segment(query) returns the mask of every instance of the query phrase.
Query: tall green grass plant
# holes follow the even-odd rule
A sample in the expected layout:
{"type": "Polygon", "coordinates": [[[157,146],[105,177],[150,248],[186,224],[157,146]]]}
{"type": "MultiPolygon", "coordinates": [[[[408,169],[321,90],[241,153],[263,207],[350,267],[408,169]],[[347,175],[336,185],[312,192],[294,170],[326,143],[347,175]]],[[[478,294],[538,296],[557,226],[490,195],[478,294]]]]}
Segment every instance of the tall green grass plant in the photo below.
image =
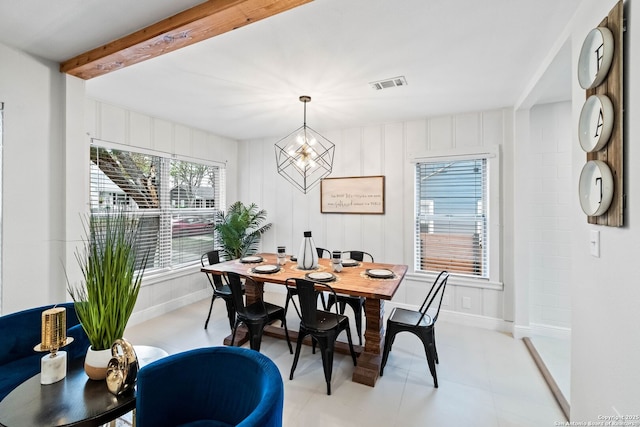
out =
{"type": "Polygon", "coordinates": [[[123,212],[113,215],[99,216],[91,215],[84,224],[85,236],[83,247],[76,251],[76,257],[83,274],[83,283],[76,286],[68,285],[68,291],[74,302],[76,312],[94,350],[109,349],[115,340],[123,337],[124,331],[136,303],[148,257],[148,254],[138,255],[138,220],[123,212]]]}

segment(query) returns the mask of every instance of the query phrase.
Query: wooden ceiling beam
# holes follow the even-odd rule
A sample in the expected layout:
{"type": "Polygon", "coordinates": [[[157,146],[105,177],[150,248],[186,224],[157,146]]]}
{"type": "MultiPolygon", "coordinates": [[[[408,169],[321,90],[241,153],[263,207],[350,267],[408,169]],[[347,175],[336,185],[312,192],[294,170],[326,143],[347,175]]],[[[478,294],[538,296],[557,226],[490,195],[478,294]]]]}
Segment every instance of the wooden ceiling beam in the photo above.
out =
{"type": "Polygon", "coordinates": [[[313,0],[209,0],[138,31],[72,58],[60,64],[60,71],[87,80],[164,54],[241,27],[309,2],[313,0]]]}

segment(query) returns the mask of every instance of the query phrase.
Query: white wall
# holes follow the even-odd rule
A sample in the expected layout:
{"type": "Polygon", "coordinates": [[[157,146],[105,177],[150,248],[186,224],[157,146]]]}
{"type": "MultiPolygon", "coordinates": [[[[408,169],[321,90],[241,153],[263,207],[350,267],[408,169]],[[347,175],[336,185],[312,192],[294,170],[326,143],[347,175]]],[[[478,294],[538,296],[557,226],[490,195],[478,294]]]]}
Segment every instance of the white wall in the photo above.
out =
{"type": "MultiPolygon", "coordinates": [[[[624,214],[625,227],[618,228],[589,225],[581,210],[576,196],[572,198],[571,221],[574,225],[572,235],[572,265],[571,280],[572,308],[571,421],[597,421],[599,416],[620,414],[637,416],[640,412],[640,329],[638,325],[638,304],[640,300],[640,287],[638,283],[638,255],[640,251],[640,228],[634,215],[640,211],[640,171],[637,167],[637,140],[640,135],[640,123],[636,118],[640,111],[640,89],[637,77],[640,72],[640,58],[636,54],[640,45],[640,28],[633,20],[633,12],[640,14],[640,3],[628,0],[625,5],[626,24],[624,69],[625,128],[624,133],[626,210],[624,214]],[[600,230],[601,251],[600,258],[591,257],[589,250],[589,230],[600,230]]],[[[584,38],[593,27],[597,26],[615,4],[616,0],[583,0],[571,28],[573,59],[573,70],[577,65],[577,57],[584,38]]],[[[573,141],[572,148],[572,172],[574,195],[578,185],[579,175],[586,158],[579,145],[576,129],[581,108],[585,98],[584,90],[580,88],[574,73],[572,104],[573,141]]]]}
{"type": "Polygon", "coordinates": [[[65,200],[64,195],[64,158],[63,133],[64,77],[58,71],[58,64],[40,60],[0,44],[0,101],[5,102],[2,193],[3,200],[2,245],[2,293],[0,313],[4,314],[43,304],[66,300],[66,284],[63,269],[65,200]]]}
{"type": "MultiPolygon", "coordinates": [[[[332,250],[362,249],[371,253],[377,261],[410,265],[410,272],[394,298],[394,302],[414,304],[424,298],[426,278],[412,273],[414,262],[414,165],[410,162],[415,156],[433,151],[486,147],[492,145],[500,146],[503,151],[511,152],[513,111],[509,109],[444,116],[405,122],[385,124],[320,133],[336,145],[334,165],[331,177],[384,175],[386,180],[385,215],[361,215],[321,214],[319,187],[304,195],[276,173],[274,145],[277,139],[242,141],[239,150],[239,162],[242,166],[239,179],[239,197],[244,202],[254,202],[268,211],[268,220],[275,224],[263,239],[262,246],[264,251],[275,251],[276,246],[285,245],[290,253],[296,253],[304,230],[312,230],[316,245],[332,250]]],[[[493,328],[504,316],[504,294],[501,283],[486,285],[463,284],[459,279],[451,278],[443,309],[453,312],[469,314],[473,322],[488,322],[493,328]],[[462,308],[462,297],[471,298],[471,308],[462,308]]],[[[503,182],[509,181],[511,171],[503,172],[503,182]]],[[[513,232],[505,230],[502,236],[509,241],[513,232]]],[[[508,193],[502,201],[509,206],[512,202],[508,193]]],[[[512,286],[513,282],[509,281],[505,286],[512,286]]]]}
{"type": "Polygon", "coordinates": [[[571,152],[572,145],[571,102],[537,105],[530,110],[530,138],[527,145],[529,162],[520,166],[520,172],[526,177],[527,187],[523,192],[527,202],[525,223],[529,230],[518,230],[529,236],[528,247],[526,254],[530,273],[527,277],[531,303],[530,323],[535,332],[568,336],[571,312],[570,290],[571,280],[571,222],[572,202],[576,197],[572,188],[571,152]]]}

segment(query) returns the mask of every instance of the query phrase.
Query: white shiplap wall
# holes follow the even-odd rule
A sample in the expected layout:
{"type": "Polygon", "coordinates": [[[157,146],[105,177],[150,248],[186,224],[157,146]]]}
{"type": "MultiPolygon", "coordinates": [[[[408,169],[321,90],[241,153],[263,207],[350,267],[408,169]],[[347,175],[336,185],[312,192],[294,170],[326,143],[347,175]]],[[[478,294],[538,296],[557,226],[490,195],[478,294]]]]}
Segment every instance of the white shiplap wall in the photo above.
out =
{"type": "MultiPolygon", "coordinates": [[[[416,155],[424,155],[427,151],[461,150],[477,147],[499,146],[503,150],[511,151],[513,142],[512,128],[513,110],[505,109],[453,115],[396,123],[382,124],[320,133],[336,145],[334,165],[331,177],[382,175],[386,176],[385,215],[357,215],[321,214],[319,186],[305,195],[298,191],[276,172],[274,145],[278,138],[241,141],[238,152],[239,171],[238,184],[239,199],[246,203],[254,202],[268,211],[268,220],[275,225],[263,238],[263,251],[274,251],[277,245],[285,245],[290,253],[295,253],[305,230],[312,230],[316,245],[332,250],[362,249],[372,253],[377,261],[408,264],[413,272],[414,222],[414,165],[410,162],[416,155]]],[[[463,285],[452,278],[443,306],[447,316],[457,316],[461,321],[484,322],[491,327],[502,324],[505,303],[513,304],[504,300],[501,286],[483,286],[463,285]],[[463,297],[470,300],[470,308],[462,308],[463,297]]],[[[412,305],[425,298],[425,279],[415,274],[409,274],[392,301],[412,305]]],[[[511,205],[511,195],[502,193],[502,205],[511,205]]],[[[509,179],[510,169],[502,172],[503,180],[509,179]]],[[[512,233],[507,231],[503,233],[503,239],[511,239],[512,233]]],[[[512,286],[512,280],[504,286],[512,286]]]]}

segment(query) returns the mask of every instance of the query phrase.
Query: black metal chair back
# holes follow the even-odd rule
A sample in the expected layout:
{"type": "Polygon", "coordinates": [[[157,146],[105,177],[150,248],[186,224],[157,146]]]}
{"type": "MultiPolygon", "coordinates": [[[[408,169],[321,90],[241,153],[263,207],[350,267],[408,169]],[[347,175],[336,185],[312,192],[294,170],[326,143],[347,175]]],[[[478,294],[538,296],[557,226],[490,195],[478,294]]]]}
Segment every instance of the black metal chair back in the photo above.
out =
{"type": "Polygon", "coordinates": [[[316,250],[319,258],[331,258],[331,252],[327,249],[319,247],[316,247],[316,250]],[[326,253],[326,257],[325,255],[326,253]]]}
{"type": "MultiPolygon", "coordinates": [[[[307,328],[314,329],[318,329],[318,317],[317,298],[323,291],[327,291],[331,295],[337,295],[332,287],[327,284],[298,278],[293,279],[287,279],[286,283],[288,292],[298,294],[299,308],[293,299],[291,300],[295,310],[300,320],[307,328]],[[293,287],[292,282],[295,282],[295,287],[293,287]]],[[[334,314],[336,322],[340,319],[337,306],[334,314]]]]}
{"type": "Polygon", "coordinates": [[[227,272],[226,276],[228,280],[230,289],[231,289],[232,299],[236,313],[236,315],[244,317],[248,316],[249,314],[246,309],[242,287],[243,286],[242,279],[244,279],[245,283],[250,281],[253,282],[252,278],[246,277],[242,277],[238,274],[233,272],[227,272]]]}
{"type": "MultiPolygon", "coordinates": [[[[362,345],[362,317],[364,309],[365,299],[361,297],[359,297],[339,294],[336,298],[331,295],[330,294],[326,305],[329,309],[333,304],[338,303],[340,307],[340,313],[343,315],[347,304],[353,309],[355,321],[356,329],[360,345],[362,345]]],[[[375,262],[373,257],[369,252],[354,250],[349,251],[343,251],[342,254],[348,254],[349,258],[363,263],[366,256],[371,263],[375,262]]]]}
{"type": "Polygon", "coordinates": [[[429,316],[432,320],[428,323],[435,323],[438,317],[442,303],[444,293],[449,276],[448,271],[441,271],[434,282],[429,292],[425,298],[419,310],[422,314],[416,324],[417,327],[423,320],[425,316],[429,316]],[[435,300],[437,300],[437,308],[432,309],[432,306],[435,300]]]}
{"type": "Polygon", "coordinates": [[[231,340],[231,345],[233,345],[238,327],[241,323],[245,325],[249,332],[250,348],[260,352],[261,341],[264,327],[277,320],[281,321],[290,353],[293,353],[287,329],[285,309],[280,306],[266,302],[261,297],[256,301],[249,304],[245,304],[242,280],[244,280],[246,286],[257,288],[256,282],[251,278],[247,276],[242,276],[233,272],[227,272],[226,275],[231,290],[233,305],[236,313],[236,317],[231,340]]]}
{"type": "MultiPolygon", "coordinates": [[[[231,298],[231,292],[228,286],[223,281],[223,276],[218,274],[206,273],[207,278],[212,288],[213,292],[208,314],[205,324],[204,329],[208,329],[207,328],[211,315],[213,304],[217,297],[221,298],[225,301],[230,327],[232,329],[235,322],[235,312],[231,298]]],[[[220,255],[218,250],[211,250],[202,255],[200,260],[202,267],[216,264],[220,262],[220,255]],[[206,259],[208,264],[204,264],[206,259]]]]}
{"type": "Polygon", "coordinates": [[[342,331],[346,330],[349,348],[355,366],[357,362],[350,331],[348,317],[340,314],[336,305],[336,313],[317,309],[317,296],[323,292],[329,292],[330,296],[336,297],[336,293],[330,285],[299,278],[289,278],[285,282],[289,296],[294,289],[300,304],[300,308],[292,298],[291,300],[300,319],[300,328],[298,334],[296,349],[290,375],[292,380],[299,358],[301,346],[305,336],[310,335],[312,339],[312,346],[314,354],[316,345],[320,346],[322,357],[325,379],[327,386],[327,394],[331,395],[331,381],[335,343],[338,336],[342,331]]]}
{"type": "Polygon", "coordinates": [[[369,262],[375,262],[373,257],[370,253],[362,251],[353,250],[351,251],[343,251],[343,254],[349,254],[350,258],[356,261],[364,262],[364,258],[365,256],[369,258],[369,262]]]}
{"type": "MultiPolygon", "coordinates": [[[[207,252],[201,256],[201,263],[202,267],[210,265],[218,264],[220,261],[219,250],[213,250],[207,252]],[[208,264],[205,264],[205,259],[207,259],[208,264]]],[[[207,277],[211,285],[215,289],[221,289],[223,286],[222,276],[206,273],[207,277]]]]}

